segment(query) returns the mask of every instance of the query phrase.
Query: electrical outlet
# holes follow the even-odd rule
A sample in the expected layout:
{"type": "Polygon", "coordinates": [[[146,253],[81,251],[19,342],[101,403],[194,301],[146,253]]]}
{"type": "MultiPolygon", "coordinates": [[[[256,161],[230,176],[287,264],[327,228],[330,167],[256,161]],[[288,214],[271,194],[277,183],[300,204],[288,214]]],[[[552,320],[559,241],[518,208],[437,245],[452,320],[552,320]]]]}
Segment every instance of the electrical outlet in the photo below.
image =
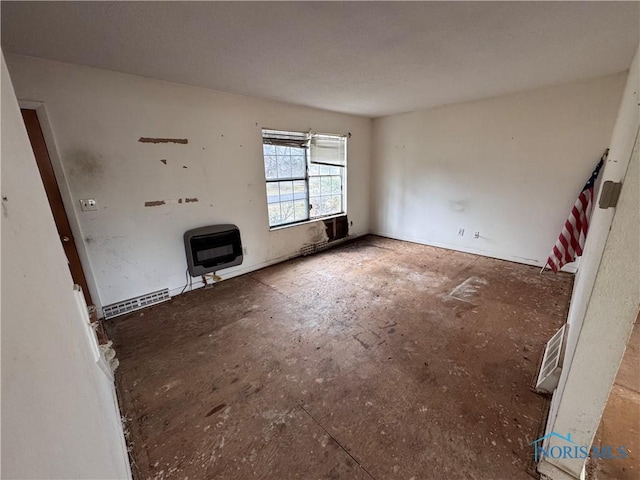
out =
{"type": "Polygon", "coordinates": [[[465,231],[464,227],[459,227],[457,232],[459,236],[464,236],[465,231]]]}
{"type": "Polygon", "coordinates": [[[242,249],[243,251],[243,255],[246,256],[248,251],[247,247],[245,246],[244,245],[242,249]]]}
{"type": "Polygon", "coordinates": [[[479,231],[475,231],[474,234],[474,239],[478,239],[480,237],[480,233],[479,231]]]}
{"type": "Polygon", "coordinates": [[[98,209],[97,203],[95,199],[82,199],[80,200],[79,201],[81,206],[81,210],[84,211],[97,211],[98,209]]]}

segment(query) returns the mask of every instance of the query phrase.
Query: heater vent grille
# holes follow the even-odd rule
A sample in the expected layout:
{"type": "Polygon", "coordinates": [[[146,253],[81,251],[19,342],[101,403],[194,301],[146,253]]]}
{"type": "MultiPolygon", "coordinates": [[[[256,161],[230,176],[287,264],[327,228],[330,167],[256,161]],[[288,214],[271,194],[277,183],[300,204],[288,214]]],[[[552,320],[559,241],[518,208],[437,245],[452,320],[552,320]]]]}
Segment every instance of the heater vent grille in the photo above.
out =
{"type": "Polygon", "coordinates": [[[322,241],[324,242],[320,242],[313,244],[309,244],[302,247],[300,251],[302,256],[310,255],[318,252],[323,251],[329,248],[329,245],[327,241],[322,241]]]}
{"type": "Polygon", "coordinates": [[[540,370],[536,386],[536,389],[544,391],[551,394],[557,386],[561,371],[560,363],[564,352],[564,340],[566,324],[555,333],[547,343],[540,370]]]}
{"type": "Polygon", "coordinates": [[[168,289],[163,289],[116,303],[103,307],[104,318],[108,319],[134,311],[156,304],[163,302],[170,299],[170,297],[168,289]]]}

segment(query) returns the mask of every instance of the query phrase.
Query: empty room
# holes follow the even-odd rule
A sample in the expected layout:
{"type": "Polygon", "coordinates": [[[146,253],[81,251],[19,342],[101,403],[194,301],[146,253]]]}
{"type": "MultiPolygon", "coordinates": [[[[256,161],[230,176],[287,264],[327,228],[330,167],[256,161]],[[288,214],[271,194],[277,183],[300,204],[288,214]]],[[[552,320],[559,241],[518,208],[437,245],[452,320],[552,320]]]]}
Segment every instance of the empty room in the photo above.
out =
{"type": "Polygon", "coordinates": [[[1,479],[339,479],[380,480],[469,479],[632,480],[640,476],[640,327],[639,2],[174,2],[59,2],[1,1],[0,8],[2,60],[1,103],[1,479]]]}

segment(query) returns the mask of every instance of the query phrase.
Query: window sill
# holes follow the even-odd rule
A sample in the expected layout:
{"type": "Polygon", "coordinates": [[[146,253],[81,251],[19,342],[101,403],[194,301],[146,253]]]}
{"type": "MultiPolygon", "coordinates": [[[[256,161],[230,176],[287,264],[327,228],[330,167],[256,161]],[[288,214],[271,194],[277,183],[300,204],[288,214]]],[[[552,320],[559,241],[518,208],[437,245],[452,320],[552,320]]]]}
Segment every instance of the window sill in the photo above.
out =
{"type": "Polygon", "coordinates": [[[271,227],[269,227],[269,231],[276,231],[298,226],[306,225],[317,222],[321,222],[330,219],[342,217],[347,215],[346,211],[341,213],[335,214],[316,218],[299,222],[282,225],[271,227]]]}

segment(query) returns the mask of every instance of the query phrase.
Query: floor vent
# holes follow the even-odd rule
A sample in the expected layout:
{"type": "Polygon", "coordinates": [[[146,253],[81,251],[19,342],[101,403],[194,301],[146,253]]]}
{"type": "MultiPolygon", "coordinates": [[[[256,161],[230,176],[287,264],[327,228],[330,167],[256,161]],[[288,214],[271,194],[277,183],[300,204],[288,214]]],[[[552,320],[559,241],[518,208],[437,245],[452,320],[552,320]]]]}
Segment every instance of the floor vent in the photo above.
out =
{"type": "Polygon", "coordinates": [[[307,256],[319,252],[323,251],[329,248],[328,240],[327,241],[319,242],[314,244],[310,244],[306,245],[301,248],[301,256],[307,256]]]}
{"type": "Polygon", "coordinates": [[[564,340],[566,327],[566,323],[555,333],[547,343],[540,369],[540,372],[536,384],[536,389],[548,393],[553,393],[558,384],[561,371],[561,363],[564,352],[564,340]]]}
{"type": "Polygon", "coordinates": [[[119,302],[103,307],[104,318],[108,319],[134,311],[156,304],[163,302],[170,299],[168,288],[119,302]]]}

